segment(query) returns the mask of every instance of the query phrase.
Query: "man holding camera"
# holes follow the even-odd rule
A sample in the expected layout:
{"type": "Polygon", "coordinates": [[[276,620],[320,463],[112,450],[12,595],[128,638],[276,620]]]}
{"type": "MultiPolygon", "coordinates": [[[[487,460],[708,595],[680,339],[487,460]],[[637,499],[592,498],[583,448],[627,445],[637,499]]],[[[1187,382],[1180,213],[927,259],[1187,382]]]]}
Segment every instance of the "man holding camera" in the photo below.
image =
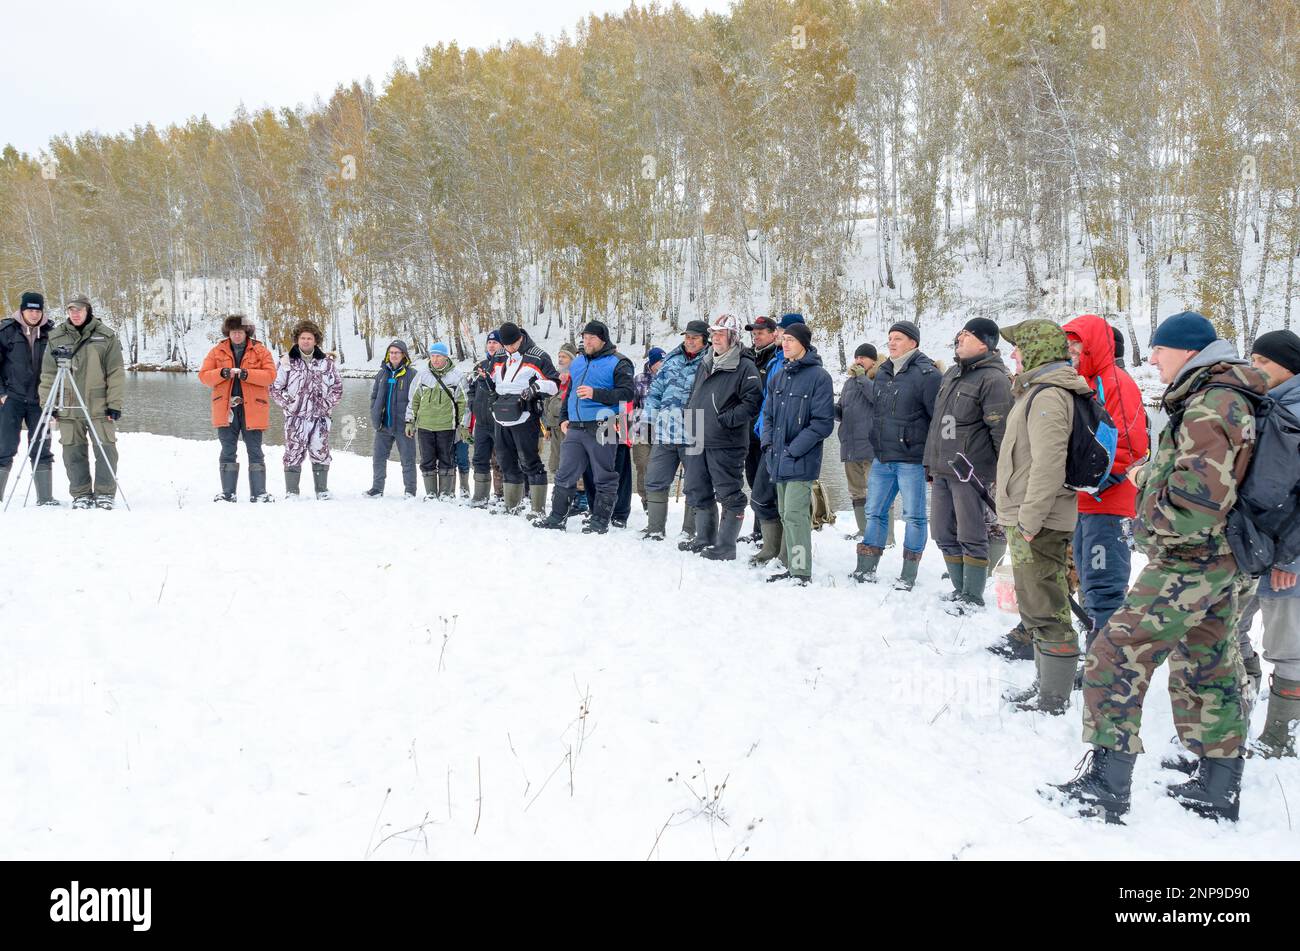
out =
{"type": "Polygon", "coordinates": [[[77,404],[71,386],[65,390],[63,404],[54,408],[59,424],[60,442],[74,508],[111,510],[115,503],[118,456],[116,445],[116,422],[120,419],[125,387],[125,371],[120,343],[115,333],[95,317],[90,299],[77,295],[66,305],[67,321],[51,332],[43,359],[38,401],[43,405],[50,399],[60,360],[68,359],[71,379],[84,400],[95,431],[77,404]],[[95,472],[92,480],[89,452],[93,440],[95,449],[95,472]]]}

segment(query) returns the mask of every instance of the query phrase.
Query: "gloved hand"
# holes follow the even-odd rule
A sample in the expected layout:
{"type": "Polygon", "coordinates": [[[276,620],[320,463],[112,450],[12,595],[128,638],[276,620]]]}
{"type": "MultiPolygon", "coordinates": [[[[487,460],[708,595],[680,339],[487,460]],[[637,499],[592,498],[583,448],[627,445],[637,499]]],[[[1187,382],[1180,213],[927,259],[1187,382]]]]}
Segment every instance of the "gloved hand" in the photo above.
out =
{"type": "Polygon", "coordinates": [[[539,396],[540,390],[538,383],[535,379],[521,392],[521,402],[530,402],[539,396]]]}
{"type": "Polygon", "coordinates": [[[121,411],[116,409],[107,409],[107,416],[115,422],[119,420],[121,416],[121,411]]]}
{"type": "Polygon", "coordinates": [[[240,369],[237,371],[238,373],[240,381],[247,380],[248,376],[248,371],[245,369],[240,369]]]}
{"type": "Polygon", "coordinates": [[[405,434],[407,438],[414,438],[416,429],[415,425],[411,422],[407,422],[405,426],[405,434]]]}
{"type": "Polygon", "coordinates": [[[231,368],[222,367],[220,371],[220,375],[222,379],[229,379],[231,376],[231,368]]]}

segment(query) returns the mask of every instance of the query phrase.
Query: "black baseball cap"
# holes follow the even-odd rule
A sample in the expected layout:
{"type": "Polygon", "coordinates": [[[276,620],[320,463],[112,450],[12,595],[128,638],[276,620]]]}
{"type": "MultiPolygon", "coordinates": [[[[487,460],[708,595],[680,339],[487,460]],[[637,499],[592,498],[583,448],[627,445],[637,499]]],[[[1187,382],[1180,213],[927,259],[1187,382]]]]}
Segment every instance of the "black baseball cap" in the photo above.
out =
{"type": "Polygon", "coordinates": [[[755,319],[753,323],[745,325],[744,329],[747,331],[762,330],[768,330],[775,331],[778,327],[777,323],[773,318],[766,316],[761,316],[755,319]]]}

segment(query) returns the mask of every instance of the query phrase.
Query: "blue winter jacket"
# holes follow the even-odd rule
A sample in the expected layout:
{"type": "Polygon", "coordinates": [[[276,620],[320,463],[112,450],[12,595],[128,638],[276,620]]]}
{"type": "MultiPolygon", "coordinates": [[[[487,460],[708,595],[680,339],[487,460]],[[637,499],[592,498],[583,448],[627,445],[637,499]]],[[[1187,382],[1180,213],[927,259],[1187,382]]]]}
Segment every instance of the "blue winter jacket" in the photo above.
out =
{"type": "Polygon", "coordinates": [[[655,442],[661,444],[685,445],[691,441],[685,425],[684,410],[693,390],[696,375],[708,346],[703,347],[693,358],[689,358],[680,344],[665,359],[658,373],[652,381],[644,400],[642,417],[652,428],[655,442]]]}
{"type": "Polygon", "coordinates": [[[785,364],[784,350],[778,346],[768,365],[763,378],[763,403],[754,425],[754,432],[758,437],[762,437],[767,405],[767,396],[772,382],[776,374],[785,364]]]}
{"type": "Polygon", "coordinates": [[[784,363],[769,384],[763,412],[764,420],[762,442],[765,463],[774,482],[811,481],[819,478],[824,440],[834,431],[835,405],[832,380],[815,348],[811,348],[799,360],[784,363]]]}
{"type": "MultiPolygon", "coordinates": [[[[1270,390],[1267,395],[1296,416],[1300,418],[1300,376],[1297,376],[1270,390]]],[[[1271,583],[1271,572],[1266,572],[1261,578],[1258,588],[1258,597],[1276,599],[1287,598],[1300,598],[1300,582],[1288,589],[1281,591],[1273,590],[1271,583]]],[[[1300,573],[1300,558],[1288,565],[1278,567],[1293,573],[1300,573]]]]}

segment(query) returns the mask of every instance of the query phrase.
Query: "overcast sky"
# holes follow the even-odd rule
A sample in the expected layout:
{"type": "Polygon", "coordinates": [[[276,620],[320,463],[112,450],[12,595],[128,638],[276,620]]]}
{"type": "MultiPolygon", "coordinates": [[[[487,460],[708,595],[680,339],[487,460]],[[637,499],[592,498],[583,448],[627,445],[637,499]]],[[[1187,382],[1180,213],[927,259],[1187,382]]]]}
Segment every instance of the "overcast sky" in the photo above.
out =
{"type": "MultiPolygon", "coordinates": [[[[317,95],[326,100],[337,84],[370,76],[379,87],[399,56],[413,65],[422,49],[442,41],[483,48],[499,42],[568,33],[585,14],[626,10],[629,0],[472,0],[420,2],[413,0],[104,0],[39,0],[7,4],[0,16],[0,141],[35,155],[55,134],[93,130],[112,134],[149,121],[160,127],[206,113],[215,124],[224,125],[242,101],[249,109],[310,104],[317,95]]],[[[727,0],[680,0],[692,12],[727,10],[727,0]]]]}

